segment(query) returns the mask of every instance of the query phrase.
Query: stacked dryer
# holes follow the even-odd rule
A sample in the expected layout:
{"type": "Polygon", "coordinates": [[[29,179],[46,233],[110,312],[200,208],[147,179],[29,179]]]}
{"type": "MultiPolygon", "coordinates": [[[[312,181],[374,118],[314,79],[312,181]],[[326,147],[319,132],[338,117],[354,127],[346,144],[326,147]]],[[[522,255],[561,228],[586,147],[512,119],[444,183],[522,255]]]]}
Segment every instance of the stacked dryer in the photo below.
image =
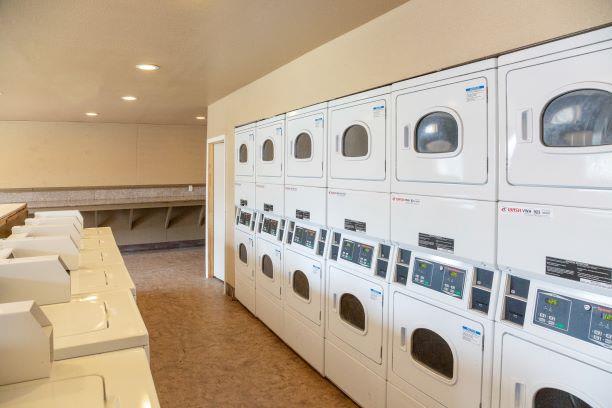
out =
{"type": "Polygon", "coordinates": [[[324,374],[324,350],[325,258],[329,232],[326,227],[327,143],[327,102],[309,107],[287,113],[286,118],[285,173],[285,214],[288,223],[284,247],[284,270],[283,289],[285,341],[320,373],[324,374]]]}
{"type": "Polygon", "coordinates": [[[387,347],[388,287],[389,264],[394,250],[389,242],[389,118],[388,111],[390,87],[385,87],[329,102],[328,173],[328,225],[332,230],[327,266],[327,305],[325,351],[325,375],[358,403],[365,407],[384,407],[386,398],[387,347]]]}
{"type": "Polygon", "coordinates": [[[256,261],[255,230],[257,219],[255,192],[255,123],[235,128],[235,150],[234,154],[235,182],[234,196],[235,200],[235,225],[234,240],[235,246],[234,250],[235,256],[235,297],[249,310],[254,314],[256,313],[255,303],[255,265],[256,261]]]}
{"type": "Polygon", "coordinates": [[[392,87],[393,119],[391,201],[391,241],[398,245],[390,287],[388,407],[420,406],[425,407],[489,407],[493,358],[494,316],[499,274],[496,270],[496,148],[496,59],[491,59],[396,83],[392,87]]]}
{"type": "Polygon", "coordinates": [[[498,263],[504,274],[496,328],[496,386],[494,390],[494,405],[501,407],[600,407],[609,406],[612,399],[609,388],[612,383],[612,252],[610,247],[612,226],[612,27],[599,30],[499,57],[500,162],[499,245],[498,263]]]}
{"type": "Polygon", "coordinates": [[[256,311],[258,318],[280,337],[284,339],[284,324],[282,292],[283,278],[283,239],[285,235],[284,202],[284,151],[285,129],[285,114],[257,122],[255,137],[255,195],[258,218],[256,228],[255,297],[256,311]]]}

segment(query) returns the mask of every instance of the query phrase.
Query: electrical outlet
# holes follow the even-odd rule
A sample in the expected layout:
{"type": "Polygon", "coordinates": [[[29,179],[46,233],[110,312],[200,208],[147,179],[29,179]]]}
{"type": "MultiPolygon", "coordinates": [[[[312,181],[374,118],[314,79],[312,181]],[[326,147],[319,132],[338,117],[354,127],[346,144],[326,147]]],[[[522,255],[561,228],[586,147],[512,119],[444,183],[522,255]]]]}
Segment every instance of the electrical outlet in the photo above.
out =
{"type": "Polygon", "coordinates": [[[193,192],[193,185],[189,185],[188,188],[188,190],[189,192],[193,192]]]}

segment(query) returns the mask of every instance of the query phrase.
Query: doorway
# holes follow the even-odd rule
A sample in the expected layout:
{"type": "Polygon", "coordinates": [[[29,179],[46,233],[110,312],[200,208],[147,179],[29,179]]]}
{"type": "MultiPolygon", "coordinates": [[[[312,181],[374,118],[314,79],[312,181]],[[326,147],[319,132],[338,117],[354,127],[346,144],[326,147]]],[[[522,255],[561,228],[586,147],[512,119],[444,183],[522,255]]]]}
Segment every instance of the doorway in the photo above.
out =
{"type": "Polygon", "coordinates": [[[207,140],[207,176],[206,191],[207,219],[211,220],[207,225],[206,250],[206,275],[208,279],[213,277],[225,282],[225,237],[226,217],[225,194],[226,183],[225,176],[225,136],[218,136],[207,140]]]}

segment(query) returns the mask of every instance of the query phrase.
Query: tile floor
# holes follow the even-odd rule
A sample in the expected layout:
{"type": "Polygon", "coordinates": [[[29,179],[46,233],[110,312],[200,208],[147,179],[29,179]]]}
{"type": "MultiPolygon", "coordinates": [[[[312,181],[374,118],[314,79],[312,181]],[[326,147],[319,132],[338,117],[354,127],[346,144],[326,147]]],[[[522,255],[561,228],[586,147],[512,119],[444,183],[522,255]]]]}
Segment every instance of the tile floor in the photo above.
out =
{"type": "Polygon", "coordinates": [[[204,248],[194,248],[126,253],[124,259],[137,287],[139,307],[150,334],[151,366],[161,405],[165,408],[240,407],[355,407],[351,400],[316,372],[258,320],[236,301],[224,296],[222,282],[202,279],[204,268],[204,248]]]}

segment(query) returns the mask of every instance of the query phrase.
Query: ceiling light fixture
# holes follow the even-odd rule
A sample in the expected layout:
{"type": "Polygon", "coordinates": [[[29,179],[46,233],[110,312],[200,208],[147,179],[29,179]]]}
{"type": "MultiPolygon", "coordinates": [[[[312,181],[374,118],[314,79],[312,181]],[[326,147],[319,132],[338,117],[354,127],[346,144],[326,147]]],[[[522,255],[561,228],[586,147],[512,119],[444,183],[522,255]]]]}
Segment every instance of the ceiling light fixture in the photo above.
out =
{"type": "Polygon", "coordinates": [[[207,118],[204,116],[196,116],[195,119],[200,120],[204,120],[207,118]]]}
{"type": "Polygon", "coordinates": [[[133,101],[137,100],[137,97],[129,95],[125,96],[120,97],[125,101],[133,101]]]}
{"type": "Polygon", "coordinates": [[[160,66],[152,64],[139,64],[135,66],[137,68],[144,71],[155,71],[160,69],[160,66]]]}
{"type": "Polygon", "coordinates": [[[95,117],[99,115],[97,112],[86,112],[85,115],[91,117],[95,117]]]}

